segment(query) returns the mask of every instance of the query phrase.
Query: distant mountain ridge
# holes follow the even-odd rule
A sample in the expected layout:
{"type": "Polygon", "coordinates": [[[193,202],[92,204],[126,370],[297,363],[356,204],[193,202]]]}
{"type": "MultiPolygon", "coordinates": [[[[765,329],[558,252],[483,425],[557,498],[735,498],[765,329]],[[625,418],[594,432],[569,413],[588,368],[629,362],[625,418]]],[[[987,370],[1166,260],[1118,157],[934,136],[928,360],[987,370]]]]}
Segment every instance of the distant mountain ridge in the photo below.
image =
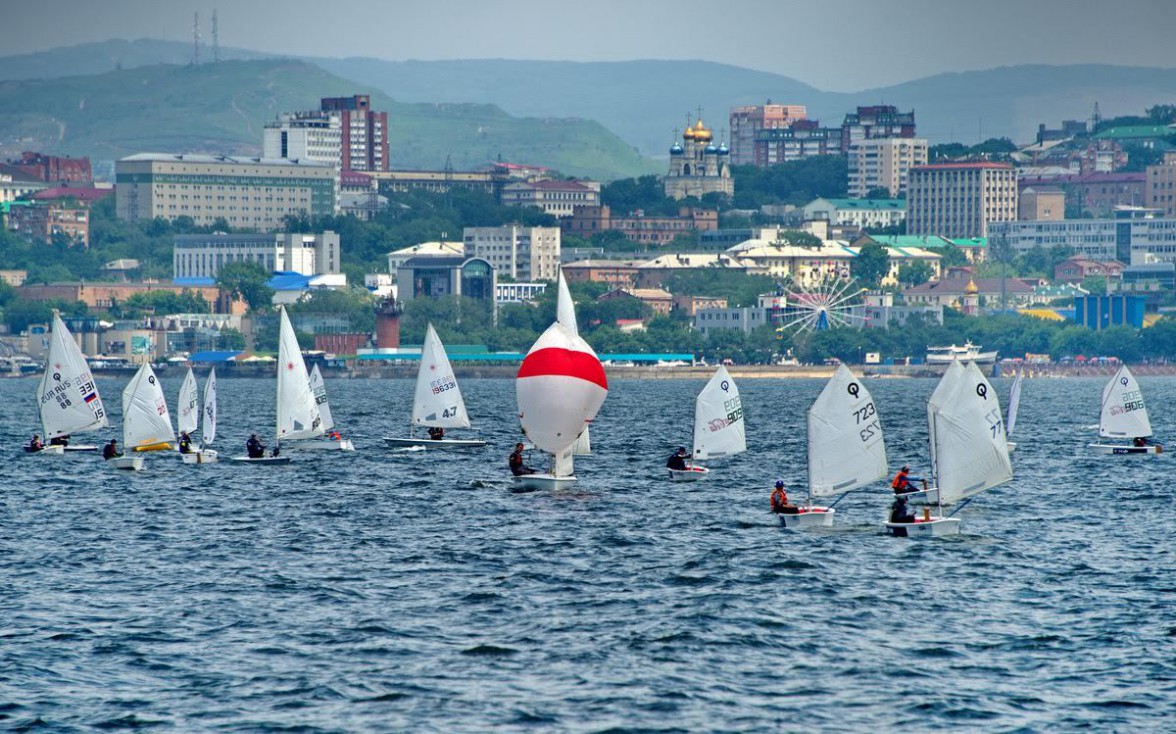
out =
{"type": "MultiPolygon", "coordinates": [[[[388,61],[366,58],[306,58],[308,62],[353,83],[351,94],[380,90],[400,103],[470,103],[500,107],[507,114],[543,118],[577,118],[596,121],[648,156],[665,158],[674,134],[701,105],[703,120],[722,137],[731,106],[766,102],[807,105],[809,116],[835,127],[858,105],[889,104],[916,112],[919,135],[935,142],[975,143],[990,137],[1008,137],[1017,142],[1031,142],[1039,122],[1056,129],[1063,119],[1088,119],[1097,101],[1104,117],[1142,113],[1146,107],[1175,101],[1176,69],[1090,65],[1023,65],[968,72],[939,74],[895,85],[848,93],[825,92],[786,76],[704,61],[581,62],[488,60],[388,61]]],[[[190,44],[155,40],[124,41],[116,40],[0,59],[0,78],[17,79],[89,74],[153,63],[184,63],[192,56],[190,44]]],[[[221,59],[265,56],[248,50],[221,48],[221,59]]],[[[398,143],[393,122],[393,144],[398,143]]]]}

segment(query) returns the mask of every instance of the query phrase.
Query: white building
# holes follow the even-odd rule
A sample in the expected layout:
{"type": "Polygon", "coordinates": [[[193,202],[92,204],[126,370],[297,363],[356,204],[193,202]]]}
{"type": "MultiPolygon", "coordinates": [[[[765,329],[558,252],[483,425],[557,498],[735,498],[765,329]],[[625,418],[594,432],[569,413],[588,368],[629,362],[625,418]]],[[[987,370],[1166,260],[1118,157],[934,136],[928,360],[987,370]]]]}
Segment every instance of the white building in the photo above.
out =
{"type": "Polygon", "coordinates": [[[441,241],[428,241],[387,253],[387,257],[389,273],[393,275],[410,259],[422,257],[440,257],[449,258],[454,257],[465,258],[465,248],[463,242],[441,241]]]}
{"type": "Polygon", "coordinates": [[[803,217],[805,221],[823,220],[835,227],[853,226],[866,229],[873,229],[893,227],[903,223],[907,215],[906,201],[901,199],[832,199],[818,198],[803,207],[803,217]]]}
{"type": "Polygon", "coordinates": [[[560,262],[561,230],[557,227],[526,227],[518,225],[509,225],[500,227],[471,227],[463,229],[464,251],[467,256],[483,258],[492,264],[498,274],[522,281],[552,281],[556,279],[560,262]]]}
{"type": "MultiPolygon", "coordinates": [[[[820,247],[799,246],[779,241],[749,240],[726,251],[761,268],[770,276],[777,279],[790,278],[801,287],[815,287],[832,280],[846,280],[852,277],[851,263],[860,253],[861,248],[839,240],[824,240],[820,247]]],[[[897,274],[902,265],[917,261],[927,262],[932,271],[932,278],[938,278],[941,271],[941,255],[918,247],[886,247],[890,257],[890,270],[881,285],[897,285],[897,274]]]]}
{"type": "Polygon", "coordinates": [[[1016,253],[1023,254],[1038,246],[1048,249],[1055,246],[1065,246],[1073,249],[1075,255],[1102,261],[1117,260],[1134,266],[1160,262],[1176,262],[1176,218],[1165,218],[1158,216],[1159,210],[1120,206],[1114,219],[1036,220],[994,223],[990,224],[990,240],[997,241],[1003,237],[1016,253]]]}
{"type": "Polygon", "coordinates": [[[518,282],[504,283],[498,282],[496,286],[496,303],[500,305],[510,303],[530,303],[547,289],[548,283],[524,283],[518,282]]]}
{"type": "Polygon", "coordinates": [[[909,170],[914,166],[928,164],[928,143],[926,139],[914,138],[871,138],[857,141],[848,148],[848,192],[851,197],[864,198],[874,189],[883,188],[889,190],[891,197],[906,194],[909,170]]]}
{"type": "Polygon", "coordinates": [[[227,234],[222,232],[197,235],[178,235],[174,238],[173,271],[175,279],[198,278],[216,278],[222,265],[244,261],[257,263],[270,272],[292,272],[307,276],[340,275],[340,239],[338,234],[328,231],[318,234],[227,234]]]}
{"type": "Polygon", "coordinates": [[[342,119],[340,114],[321,111],[281,113],[277,120],[266,124],[263,130],[262,156],[266,158],[308,160],[340,169],[342,165],[342,119]]]}
{"type": "Polygon", "coordinates": [[[542,180],[532,182],[507,184],[503,189],[501,196],[502,204],[506,206],[532,206],[556,217],[571,217],[576,206],[600,206],[600,183],[592,181],[570,181],[542,180]]]}

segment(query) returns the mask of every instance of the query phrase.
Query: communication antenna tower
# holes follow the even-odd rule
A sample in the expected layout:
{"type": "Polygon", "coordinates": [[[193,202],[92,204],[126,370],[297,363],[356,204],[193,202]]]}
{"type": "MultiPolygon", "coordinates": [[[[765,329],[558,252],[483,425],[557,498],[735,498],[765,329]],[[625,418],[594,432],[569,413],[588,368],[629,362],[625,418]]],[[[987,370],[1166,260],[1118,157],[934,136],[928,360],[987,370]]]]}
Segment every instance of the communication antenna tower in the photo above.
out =
{"type": "Polygon", "coordinates": [[[200,40],[199,17],[199,13],[195,11],[192,31],[193,35],[193,51],[191,64],[194,66],[200,64],[200,40]]]}
{"type": "Polygon", "coordinates": [[[219,63],[219,58],[218,24],[216,8],[214,8],[212,15],[212,51],[213,63],[219,63]]]}

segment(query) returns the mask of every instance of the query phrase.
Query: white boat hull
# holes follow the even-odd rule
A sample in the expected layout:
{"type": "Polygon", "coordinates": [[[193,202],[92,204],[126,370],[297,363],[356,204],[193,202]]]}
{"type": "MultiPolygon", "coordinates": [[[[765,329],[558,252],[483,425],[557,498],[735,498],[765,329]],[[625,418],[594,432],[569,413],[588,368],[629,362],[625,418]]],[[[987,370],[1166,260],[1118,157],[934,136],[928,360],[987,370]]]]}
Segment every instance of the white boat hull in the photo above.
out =
{"type": "Polygon", "coordinates": [[[1144,446],[1140,446],[1103,444],[1096,443],[1088,445],[1092,453],[1106,455],[1139,455],[1160,454],[1163,450],[1161,445],[1157,444],[1151,444],[1144,446]]]}
{"type": "Polygon", "coordinates": [[[27,446],[25,448],[25,452],[41,455],[63,455],[65,451],[65,447],[58,445],[52,445],[48,446],[44,446],[40,449],[34,450],[27,446]]]}
{"type": "Polygon", "coordinates": [[[486,446],[486,441],[475,439],[444,439],[436,440],[424,438],[406,438],[384,437],[383,439],[387,446],[394,448],[412,447],[417,446],[429,449],[455,449],[478,448],[486,446]]]}
{"type": "Polygon", "coordinates": [[[287,456],[276,456],[278,457],[269,456],[254,458],[246,456],[235,456],[230,458],[232,462],[252,464],[281,465],[290,464],[291,458],[287,456]]]}
{"type": "Polygon", "coordinates": [[[708,468],[701,466],[693,466],[683,470],[668,469],[670,481],[689,482],[702,480],[707,478],[710,472],[708,468]]]}
{"type": "Polygon", "coordinates": [[[802,507],[800,512],[796,514],[784,513],[777,514],[783,527],[790,529],[800,529],[816,527],[829,527],[833,525],[836,509],[817,506],[812,507],[802,507]]]}
{"type": "Polygon", "coordinates": [[[891,534],[900,537],[939,537],[959,534],[960,518],[933,518],[929,520],[919,520],[909,523],[898,523],[886,522],[885,526],[891,534]]]}
{"type": "Polygon", "coordinates": [[[551,474],[528,474],[512,476],[513,491],[561,490],[572,486],[578,479],[574,476],[555,476],[551,474]]]}
{"type": "Polygon", "coordinates": [[[142,470],[144,461],[144,456],[121,456],[108,460],[111,466],[116,469],[138,471],[142,470]]]}
{"type": "Polygon", "coordinates": [[[68,445],[64,447],[64,452],[97,452],[100,448],[96,445],[68,445]]]}
{"type": "Polygon", "coordinates": [[[343,439],[335,440],[327,438],[293,441],[288,441],[283,443],[284,448],[303,450],[326,450],[355,451],[354,443],[349,439],[343,439]]]}
{"type": "Polygon", "coordinates": [[[211,449],[204,449],[180,454],[183,464],[205,464],[218,462],[218,455],[216,451],[211,449]]]}

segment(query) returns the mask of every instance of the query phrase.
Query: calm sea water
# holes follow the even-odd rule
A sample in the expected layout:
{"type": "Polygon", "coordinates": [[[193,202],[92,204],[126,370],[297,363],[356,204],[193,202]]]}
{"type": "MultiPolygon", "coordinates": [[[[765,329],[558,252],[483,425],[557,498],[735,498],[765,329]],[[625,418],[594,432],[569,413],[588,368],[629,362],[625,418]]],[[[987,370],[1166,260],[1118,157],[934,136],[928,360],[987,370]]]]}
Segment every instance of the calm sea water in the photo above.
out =
{"type": "MultiPolygon", "coordinates": [[[[350,454],[297,454],[288,468],[231,465],[184,466],[173,456],[149,456],[143,473],[117,473],[94,456],[27,457],[18,448],[35,429],[32,379],[0,381],[0,434],[7,451],[0,556],[0,728],[52,731],[145,727],[181,731],[928,731],[1172,731],[1176,726],[1176,580],[1173,458],[1091,457],[1086,452],[1103,380],[1027,380],[1017,431],[1016,480],[981,496],[963,511],[963,536],[936,540],[894,539],[881,532],[889,488],[883,483],[845,499],[833,529],[802,533],[783,530],[768,510],[769,487],[782,476],[798,498],[804,477],[804,413],[824,383],[817,380],[742,380],[750,451],[720,465],[707,483],[674,486],[661,478],[665,456],[688,439],[698,381],[616,381],[593,430],[594,456],[576,462],[581,482],[571,493],[511,494],[505,464],[517,432],[511,380],[464,380],[462,386],[474,423],[492,447],[466,454],[389,452],[378,438],[406,431],[412,385],[408,380],[331,381],[333,413],[360,450],[350,454]]],[[[868,380],[882,416],[891,463],[926,470],[925,402],[934,380],[868,380]]],[[[240,453],[248,432],[273,433],[273,381],[221,379],[221,455],[240,453]]],[[[1176,378],[1142,378],[1158,438],[1176,443],[1176,378]]],[[[105,402],[117,419],[121,382],[103,379],[105,402]]],[[[165,389],[174,397],[180,376],[168,376],[165,389]]],[[[993,381],[1004,400],[1010,381],[993,381]]]]}

